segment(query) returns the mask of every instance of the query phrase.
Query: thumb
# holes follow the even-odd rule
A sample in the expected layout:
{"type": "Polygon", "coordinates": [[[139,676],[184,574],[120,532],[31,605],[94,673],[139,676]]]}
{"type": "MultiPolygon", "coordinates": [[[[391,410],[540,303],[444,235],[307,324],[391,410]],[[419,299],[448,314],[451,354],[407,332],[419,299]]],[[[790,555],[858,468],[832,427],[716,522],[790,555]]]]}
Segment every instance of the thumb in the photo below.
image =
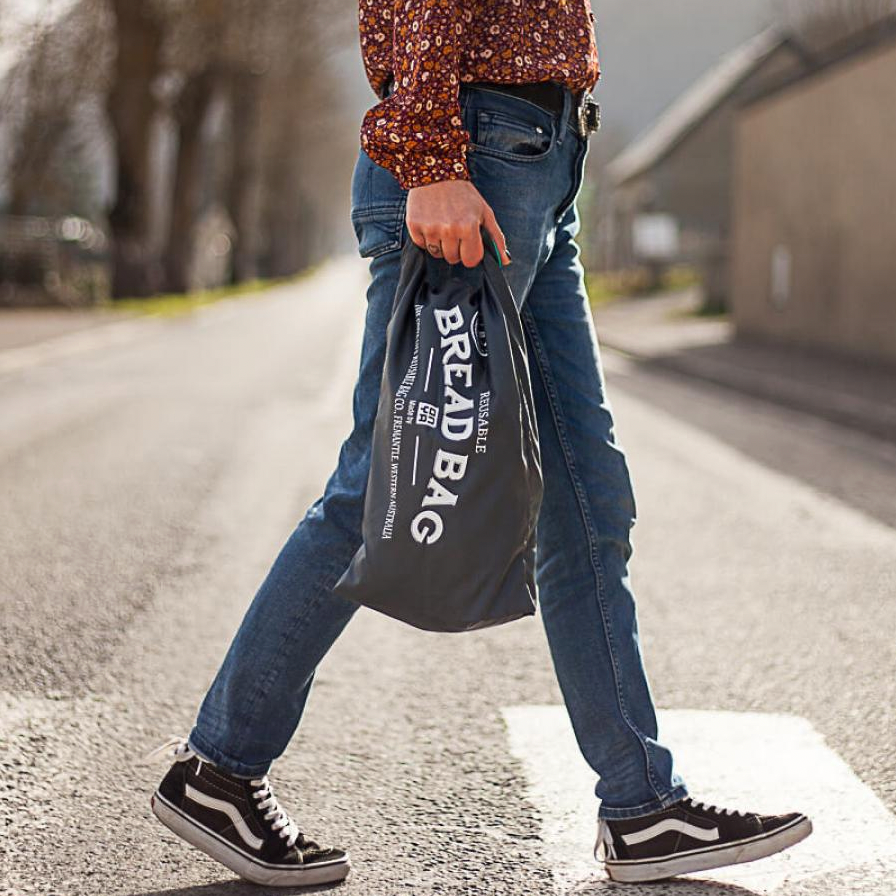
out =
{"type": "Polygon", "coordinates": [[[494,240],[502,259],[502,264],[507,265],[511,264],[512,260],[507,248],[506,239],[499,225],[491,208],[486,206],[483,223],[485,229],[494,240]]]}

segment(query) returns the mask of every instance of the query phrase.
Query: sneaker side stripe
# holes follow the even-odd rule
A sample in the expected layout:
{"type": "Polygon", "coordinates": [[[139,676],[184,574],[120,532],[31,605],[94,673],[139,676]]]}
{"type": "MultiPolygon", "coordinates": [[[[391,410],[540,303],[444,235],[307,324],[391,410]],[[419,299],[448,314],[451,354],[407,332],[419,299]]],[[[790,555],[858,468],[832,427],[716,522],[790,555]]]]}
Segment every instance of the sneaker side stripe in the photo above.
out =
{"type": "Polygon", "coordinates": [[[253,834],[235,806],[231,803],[208,795],[186,783],[185,788],[185,796],[206,807],[223,812],[229,817],[236,831],[247,845],[251,848],[257,850],[261,849],[264,841],[253,834]]]}
{"type": "MultiPolygon", "coordinates": [[[[169,801],[156,789],[154,796],[156,801],[163,804],[174,813],[185,821],[189,825],[204,832],[218,841],[226,848],[244,857],[253,864],[265,868],[295,870],[296,864],[288,864],[264,862],[252,854],[247,852],[231,841],[223,837],[217,832],[209,828],[169,801]]],[[[331,859],[302,867],[309,869],[330,865],[347,864],[349,860],[347,856],[339,859],[331,859]]],[[[175,831],[183,836],[182,831],[175,831]]]]}
{"type": "MultiPolygon", "coordinates": [[[[674,858],[684,857],[723,852],[728,849],[772,839],[783,833],[805,824],[808,828],[807,837],[811,830],[811,824],[806,816],[802,815],[790,823],[775,829],[750,837],[739,840],[721,842],[713,846],[697,848],[680,852],[674,854],[674,858]]],[[[623,866],[634,866],[649,865],[657,861],[656,857],[642,859],[606,859],[606,865],[623,866]]]]}
{"type": "Polygon", "coordinates": [[[719,832],[717,827],[709,828],[703,828],[678,819],[666,819],[641,830],[622,835],[623,842],[630,846],[642,843],[659,836],[669,831],[676,831],[695,839],[707,842],[719,840],[719,832]]]}

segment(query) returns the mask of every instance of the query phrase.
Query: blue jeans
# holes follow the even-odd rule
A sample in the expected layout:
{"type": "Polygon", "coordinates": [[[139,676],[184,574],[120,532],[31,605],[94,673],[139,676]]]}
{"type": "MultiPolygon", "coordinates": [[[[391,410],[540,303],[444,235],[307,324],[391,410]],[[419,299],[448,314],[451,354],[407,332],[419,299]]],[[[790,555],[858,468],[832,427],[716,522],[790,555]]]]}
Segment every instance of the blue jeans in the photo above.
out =
{"type": "MultiPolygon", "coordinates": [[[[514,259],[504,270],[522,315],[528,340],[546,489],[537,531],[537,574],[540,608],[555,669],[580,748],[599,778],[600,816],[622,818],[652,813],[687,795],[684,783],[674,772],[671,752],[657,741],[656,716],[641,658],[635,609],[627,565],[635,507],[625,456],[616,443],[576,238],[580,224],[577,203],[589,142],[567,120],[572,97],[567,93],[565,114],[552,114],[524,99],[483,88],[461,85],[464,124],[473,137],[468,156],[472,180],[496,214],[514,259]]],[[[385,352],[385,335],[399,274],[400,249],[408,238],[405,220],[407,194],[394,177],[360,150],[353,176],[351,216],[362,256],[371,259],[365,334],[353,402],[354,424],[323,493],[293,531],[256,594],[200,708],[188,741],[197,754],[239,776],[261,776],[284,750],[298,727],[317,665],[359,607],[330,593],[361,543],[361,525],[372,433],[385,352]]]]}

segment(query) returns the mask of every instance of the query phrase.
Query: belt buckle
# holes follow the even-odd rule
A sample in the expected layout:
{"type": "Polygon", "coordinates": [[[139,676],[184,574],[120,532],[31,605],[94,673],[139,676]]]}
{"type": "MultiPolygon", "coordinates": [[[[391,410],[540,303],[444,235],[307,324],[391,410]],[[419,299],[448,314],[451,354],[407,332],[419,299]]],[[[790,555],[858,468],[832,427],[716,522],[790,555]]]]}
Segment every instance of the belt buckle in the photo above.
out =
{"type": "Polygon", "coordinates": [[[600,127],[601,121],[600,105],[596,102],[591,94],[584,90],[581,95],[577,109],[577,118],[578,132],[581,137],[587,137],[589,133],[597,131],[600,127]]]}

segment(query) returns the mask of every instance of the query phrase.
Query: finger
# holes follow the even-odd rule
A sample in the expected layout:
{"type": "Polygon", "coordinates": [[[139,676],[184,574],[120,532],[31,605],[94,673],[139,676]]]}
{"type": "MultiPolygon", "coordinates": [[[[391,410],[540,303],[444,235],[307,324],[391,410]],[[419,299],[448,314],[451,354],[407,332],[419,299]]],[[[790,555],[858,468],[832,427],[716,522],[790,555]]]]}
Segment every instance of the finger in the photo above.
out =
{"type": "Polygon", "coordinates": [[[416,245],[422,249],[426,250],[426,238],[423,231],[415,225],[408,225],[408,232],[411,239],[416,245]]]}
{"type": "Polygon", "coordinates": [[[467,267],[474,267],[482,261],[484,249],[480,232],[479,225],[473,228],[461,239],[460,246],[460,254],[463,264],[467,267]]]}
{"type": "Polygon", "coordinates": [[[442,236],[441,239],[443,258],[450,264],[456,264],[461,260],[460,247],[460,239],[456,236],[442,236]]]}
{"type": "Polygon", "coordinates": [[[502,263],[506,265],[511,264],[512,260],[507,249],[507,245],[506,238],[498,224],[493,211],[490,206],[486,206],[483,225],[492,238],[494,239],[502,258],[502,263]]]}
{"type": "Polygon", "coordinates": [[[441,258],[441,234],[431,227],[420,228],[421,240],[418,244],[430,255],[437,258],[441,258]]]}

